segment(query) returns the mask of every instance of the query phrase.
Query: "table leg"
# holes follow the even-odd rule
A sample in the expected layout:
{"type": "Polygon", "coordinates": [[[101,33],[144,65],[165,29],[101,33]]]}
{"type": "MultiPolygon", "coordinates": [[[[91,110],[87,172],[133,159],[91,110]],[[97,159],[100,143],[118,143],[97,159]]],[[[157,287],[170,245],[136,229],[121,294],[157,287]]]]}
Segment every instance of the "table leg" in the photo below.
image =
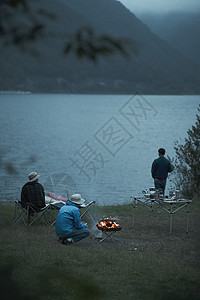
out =
{"type": "Polygon", "coordinates": [[[189,225],[189,203],[187,203],[187,214],[186,212],[187,216],[186,227],[186,233],[188,233],[189,225]]]}
{"type": "Polygon", "coordinates": [[[172,220],[173,216],[172,205],[170,205],[170,235],[172,231],[172,220]]]}
{"type": "Polygon", "coordinates": [[[132,224],[134,228],[135,218],[135,205],[134,203],[133,210],[133,215],[132,224]]]}

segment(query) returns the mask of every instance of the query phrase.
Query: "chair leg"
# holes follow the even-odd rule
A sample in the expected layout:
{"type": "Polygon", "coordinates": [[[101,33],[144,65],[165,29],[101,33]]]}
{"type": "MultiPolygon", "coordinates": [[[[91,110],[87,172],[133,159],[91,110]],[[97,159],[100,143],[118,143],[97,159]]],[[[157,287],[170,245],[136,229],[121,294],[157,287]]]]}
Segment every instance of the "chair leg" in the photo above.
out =
{"type": "Polygon", "coordinates": [[[24,209],[18,201],[15,201],[15,205],[14,220],[14,226],[18,223],[19,223],[22,218],[22,220],[25,226],[27,226],[26,213],[27,213],[25,209],[25,207],[24,209]]]}
{"type": "MultiPolygon", "coordinates": [[[[34,211],[35,218],[30,222],[29,221],[28,226],[30,226],[38,220],[40,220],[41,219],[46,225],[51,226],[52,222],[50,221],[50,217],[53,218],[51,213],[50,210],[52,209],[51,205],[49,205],[43,209],[39,210],[41,211],[36,211],[32,208],[34,211]]],[[[55,222],[54,220],[53,223],[55,222]]]]}
{"type": "Polygon", "coordinates": [[[49,226],[53,226],[55,223],[55,217],[51,212],[52,209],[55,210],[54,206],[48,205],[38,211],[38,208],[37,208],[30,204],[27,204],[26,207],[22,207],[21,203],[20,203],[17,201],[15,201],[14,221],[14,226],[22,220],[25,226],[29,227],[30,226],[38,220],[40,220],[41,219],[45,224],[49,226]],[[32,215],[32,219],[31,217],[32,215]]]}

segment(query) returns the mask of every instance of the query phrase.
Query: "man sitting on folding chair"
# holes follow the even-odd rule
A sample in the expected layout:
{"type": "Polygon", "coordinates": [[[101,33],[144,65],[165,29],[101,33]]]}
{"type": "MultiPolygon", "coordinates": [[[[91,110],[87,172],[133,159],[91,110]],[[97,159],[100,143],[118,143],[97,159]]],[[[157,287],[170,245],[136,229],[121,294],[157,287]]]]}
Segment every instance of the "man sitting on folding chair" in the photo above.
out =
{"type": "Polygon", "coordinates": [[[31,172],[28,176],[29,180],[22,188],[21,195],[21,201],[22,207],[25,207],[26,209],[27,204],[30,204],[34,209],[31,210],[31,206],[29,211],[30,215],[38,211],[42,208],[45,207],[45,195],[43,186],[38,182],[38,178],[41,176],[35,172],[31,172]]]}
{"type": "Polygon", "coordinates": [[[79,209],[81,206],[85,201],[85,199],[81,198],[81,194],[75,194],[71,196],[70,200],[67,201],[65,205],[64,204],[60,210],[59,210],[56,222],[56,233],[59,238],[60,242],[64,244],[69,244],[73,242],[76,242],[89,236],[90,232],[86,224],[82,223],[80,215],[80,211],[79,209]]]}

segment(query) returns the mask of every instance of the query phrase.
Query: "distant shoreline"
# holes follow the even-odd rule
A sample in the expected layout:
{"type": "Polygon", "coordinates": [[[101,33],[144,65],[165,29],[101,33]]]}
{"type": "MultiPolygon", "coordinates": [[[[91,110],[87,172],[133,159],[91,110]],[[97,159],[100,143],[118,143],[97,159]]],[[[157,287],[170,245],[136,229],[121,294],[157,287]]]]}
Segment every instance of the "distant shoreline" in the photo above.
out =
{"type": "Polygon", "coordinates": [[[125,92],[113,92],[115,91],[107,92],[101,92],[101,93],[93,91],[91,92],[87,91],[81,92],[83,91],[64,92],[66,91],[60,92],[61,91],[55,92],[44,92],[36,91],[38,92],[24,91],[0,91],[0,95],[28,95],[49,94],[56,94],[77,95],[136,95],[136,94],[152,96],[199,96],[200,94],[200,93],[190,93],[192,92],[184,93],[170,93],[148,92],[141,92],[137,91],[133,92],[132,93],[127,91],[125,92]]]}
{"type": "Polygon", "coordinates": [[[28,91],[0,91],[0,94],[12,94],[16,95],[21,94],[26,94],[27,95],[28,94],[32,94],[32,92],[28,91]]]}

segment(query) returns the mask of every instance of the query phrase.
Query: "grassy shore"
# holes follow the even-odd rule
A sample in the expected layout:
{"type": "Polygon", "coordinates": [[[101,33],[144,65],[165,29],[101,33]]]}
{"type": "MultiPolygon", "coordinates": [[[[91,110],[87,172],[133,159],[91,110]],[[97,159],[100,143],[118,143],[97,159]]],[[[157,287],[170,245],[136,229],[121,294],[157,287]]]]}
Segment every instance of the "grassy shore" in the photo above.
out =
{"type": "MultiPolygon", "coordinates": [[[[110,238],[101,243],[95,238],[92,230],[90,237],[72,245],[60,245],[55,234],[55,227],[50,228],[41,223],[36,224],[26,229],[22,223],[13,228],[14,205],[0,205],[1,245],[0,275],[1,299],[99,299],[170,300],[195,300],[200,299],[200,246],[199,242],[200,232],[200,199],[195,198],[190,208],[189,234],[185,233],[186,225],[186,212],[181,210],[174,215],[172,235],[169,235],[169,214],[160,209],[151,212],[144,207],[136,208],[135,223],[133,228],[132,219],[133,205],[95,207],[95,218],[100,219],[104,216],[118,217],[122,230],[114,234],[117,239],[114,243],[110,238]]],[[[92,228],[91,222],[88,227],[92,228]]]]}

